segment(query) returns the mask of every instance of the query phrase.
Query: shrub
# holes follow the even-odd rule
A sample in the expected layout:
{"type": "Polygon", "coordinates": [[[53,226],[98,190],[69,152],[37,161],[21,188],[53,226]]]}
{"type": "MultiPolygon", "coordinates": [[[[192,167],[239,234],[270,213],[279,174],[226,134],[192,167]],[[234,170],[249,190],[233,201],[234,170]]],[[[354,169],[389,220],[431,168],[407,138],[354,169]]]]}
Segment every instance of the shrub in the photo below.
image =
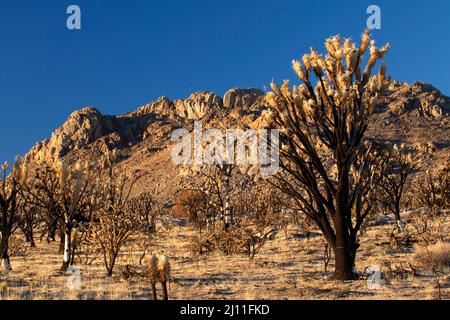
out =
{"type": "Polygon", "coordinates": [[[432,172],[426,172],[425,176],[415,181],[415,186],[414,191],[415,197],[421,206],[423,206],[434,212],[444,209],[450,208],[450,162],[446,162],[441,168],[438,168],[432,172]]]}
{"type": "Polygon", "coordinates": [[[450,267],[450,242],[445,242],[440,241],[430,246],[422,245],[417,245],[415,248],[415,253],[412,259],[415,265],[419,266],[426,270],[432,270],[433,268],[441,270],[450,267]]]}

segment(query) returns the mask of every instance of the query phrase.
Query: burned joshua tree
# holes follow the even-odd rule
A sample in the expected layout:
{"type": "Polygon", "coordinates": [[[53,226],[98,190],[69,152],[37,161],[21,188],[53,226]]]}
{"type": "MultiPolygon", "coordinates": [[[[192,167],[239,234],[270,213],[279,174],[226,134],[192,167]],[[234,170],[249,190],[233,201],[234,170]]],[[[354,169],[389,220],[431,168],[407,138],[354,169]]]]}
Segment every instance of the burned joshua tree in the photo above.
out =
{"type": "Polygon", "coordinates": [[[74,168],[67,167],[63,162],[59,162],[56,166],[56,172],[60,185],[60,194],[59,196],[64,220],[62,224],[64,232],[64,256],[61,270],[65,272],[73,260],[72,255],[74,252],[72,242],[73,228],[77,226],[77,223],[83,220],[85,215],[89,212],[90,203],[93,184],[93,178],[91,175],[93,172],[88,164],[82,165],[78,162],[74,168]]]}
{"type": "Polygon", "coordinates": [[[394,145],[391,151],[387,156],[387,163],[383,178],[380,184],[382,191],[380,195],[383,206],[395,215],[399,229],[403,232],[404,224],[400,215],[401,203],[406,187],[408,186],[409,178],[416,168],[418,163],[418,158],[413,156],[408,151],[404,145],[398,146],[394,145]]]}
{"type": "Polygon", "coordinates": [[[232,194],[233,184],[231,181],[238,169],[237,166],[223,163],[223,164],[204,165],[196,169],[199,177],[198,182],[193,184],[192,180],[187,182],[188,187],[179,194],[177,198],[177,205],[176,209],[180,212],[184,210],[189,216],[196,226],[202,229],[206,226],[214,228],[219,220],[224,230],[228,230],[233,221],[232,194]]]}
{"type": "Polygon", "coordinates": [[[421,177],[417,177],[415,181],[413,190],[414,196],[417,200],[418,204],[425,207],[435,214],[442,210],[448,210],[450,207],[450,161],[448,160],[443,163],[442,167],[439,167],[432,171],[428,171],[421,177]]]}
{"type": "Polygon", "coordinates": [[[34,236],[34,231],[39,225],[38,215],[39,209],[38,207],[31,204],[31,196],[25,190],[22,186],[19,199],[19,212],[16,223],[18,228],[20,229],[25,237],[26,241],[30,244],[31,247],[36,247],[34,236]]]}
{"type": "Polygon", "coordinates": [[[1,261],[2,265],[5,270],[12,270],[9,259],[8,248],[9,250],[9,242],[13,227],[16,218],[19,202],[18,198],[21,186],[27,174],[26,164],[22,158],[17,158],[14,164],[11,174],[7,176],[8,164],[6,161],[1,168],[0,187],[0,225],[1,229],[0,236],[0,247],[1,261]]]}
{"type": "Polygon", "coordinates": [[[39,164],[39,167],[31,175],[31,179],[27,183],[23,185],[24,193],[29,199],[28,204],[36,208],[38,216],[37,219],[44,227],[44,231],[41,236],[41,241],[44,236],[46,236],[48,241],[55,241],[56,233],[59,226],[59,222],[63,220],[61,206],[59,199],[59,181],[54,166],[47,164],[39,164]]]}
{"type": "Polygon", "coordinates": [[[363,35],[359,47],[349,39],[342,41],[339,35],[326,40],[325,45],[327,53],[324,57],[313,49],[302,57],[302,61],[293,61],[293,67],[303,84],[291,88],[290,83],[286,80],[280,88],[272,82],[273,92],[268,93],[266,99],[272,109],[268,119],[273,127],[280,129],[280,166],[282,170],[273,183],[297,201],[299,208],[316,224],[333,249],[335,257],[335,278],[341,280],[355,279],[355,255],[359,246],[357,236],[363,222],[372,208],[372,192],[373,181],[379,169],[377,154],[372,147],[363,145],[368,125],[378,101],[386,89],[385,64],[380,67],[377,76],[372,76],[372,71],[378,60],[383,58],[389,49],[389,45],[377,49],[367,30],[363,35]],[[367,50],[369,54],[366,66],[362,66],[367,50]]]}
{"type": "Polygon", "coordinates": [[[134,185],[139,177],[135,174],[128,175],[116,169],[114,162],[116,157],[115,152],[110,152],[106,144],[103,149],[104,155],[100,163],[101,171],[100,178],[97,184],[97,193],[100,200],[100,204],[93,214],[93,220],[90,224],[89,232],[90,242],[99,248],[102,253],[105,266],[108,276],[112,276],[117,259],[121,250],[128,242],[132,236],[144,229],[142,225],[141,212],[129,205],[130,195],[134,185]]]}
{"type": "Polygon", "coordinates": [[[187,219],[194,224],[196,228],[200,231],[207,225],[208,217],[208,199],[206,193],[198,189],[184,189],[179,192],[175,197],[175,203],[174,212],[177,218],[182,218],[187,219]]]}

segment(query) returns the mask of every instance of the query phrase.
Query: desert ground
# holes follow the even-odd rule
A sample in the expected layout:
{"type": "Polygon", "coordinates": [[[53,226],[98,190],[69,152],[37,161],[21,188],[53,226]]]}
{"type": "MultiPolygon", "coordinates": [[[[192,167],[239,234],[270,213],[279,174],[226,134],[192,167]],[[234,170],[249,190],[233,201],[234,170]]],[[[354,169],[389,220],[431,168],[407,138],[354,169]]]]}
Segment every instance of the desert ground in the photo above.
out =
{"type": "MultiPolygon", "coordinates": [[[[387,215],[372,220],[362,240],[357,256],[356,268],[361,277],[358,281],[341,282],[333,280],[333,259],[324,272],[324,238],[311,231],[309,238],[299,227],[292,225],[267,242],[253,259],[243,255],[226,256],[221,253],[203,256],[193,256],[190,249],[190,241],[196,230],[190,225],[181,226],[174,219],[172,228],[160,230],[152,251],[157,253],[163,251],[170,258],[172,280],[169,289],[169,299],[193,300],[214,299],[233,300],[237,299],[252,300],[256,299],[295,300],[322,299],[330,300],[363,299],[439,299],[436,278],[431,271],[411,268],[415,247],[397,248],[391,242],[391,234],[395,227],[394,220],[387,215]],[[368,266],[378,267],[382,274],[379,289],[369,286],[365,272],[368,266]]],[[[107,300],[152,299],[150,284],[144,277],[136,276],[124,281],[122,270],[127,265],[133,265],[139,268],[139,258],[142,253],[136,246],[128,246],[121,255],[112,277],[107,277],[100,257],[90,265],[81,264],[77,258],[74,266],[80,270],[80,287],[72,285],[73,276],[59,272],[62,256],[58,253],[58,241],[51,243],[37,241],[37,248],[25,248],[10,259],[14,271],[0,273],[0,299],[51,300],[92,300],[103,299],[107,300]]],[[[439,275],[442,299],[450,299],[450,272],[447,267],[439,275]]],[[[449,240],[450,220],[448,213],[443,219],[441,233],[445,241],[449,240]]]]}

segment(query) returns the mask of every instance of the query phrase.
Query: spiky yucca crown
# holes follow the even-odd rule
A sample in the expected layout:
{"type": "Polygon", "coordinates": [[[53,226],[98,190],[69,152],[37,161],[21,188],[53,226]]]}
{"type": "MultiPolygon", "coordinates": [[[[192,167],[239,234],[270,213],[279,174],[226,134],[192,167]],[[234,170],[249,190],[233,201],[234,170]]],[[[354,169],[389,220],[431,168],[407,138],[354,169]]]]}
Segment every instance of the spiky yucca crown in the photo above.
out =
{"type": "Polygon", "coordinates": [[[285,116],[286,109],[298,107],[299,116],[305,118],[309,122],[313,122],[318,113],[325,114],[332,118],[333,107],[337,107],[342,111],[349,111],[354,107],[353,102],[357,99],[362,99],[364,110],[361,114],[365,117],[369,117],[372,113],[380,95],[385,88],[386,65],[381,65],[376,76],[371,75],[373,68],[378,60],[383,58],[390,48],[389,43],[380,49],[376,47],[375,42],[371,38],[367,29],[361,37],[361,43],[359,47],[348,38],[342,43],[340,36],[331,37],[324,42],[327,52],[325,57],[319,54],[311,47],[311,54],[304,54],[300,62],[296,60],[292,61],[293,68],[303,84],[291,87],[289,81],[284,81],[280,89],[275,83],[271,83],[272,91],[266,94],[266,102],[274,109],[275,113],[269,113],[269,124],[279,115],[283,123],[287,122],[285,116]],[[365,69],[361,70],[362,61],[370,45],[369,56],[365,69]],[[310,79],[312,72],[316,75],[317,83],[314,87],[310,79]]]}
{"type": "Polygon", "coordinates": [[[146,263],[147,273],[149,277],[150,277],[152,281],[168,281],[170,276],[170,264],[167,257],[164,255],[153,255],[147,259],[146,263]]]}

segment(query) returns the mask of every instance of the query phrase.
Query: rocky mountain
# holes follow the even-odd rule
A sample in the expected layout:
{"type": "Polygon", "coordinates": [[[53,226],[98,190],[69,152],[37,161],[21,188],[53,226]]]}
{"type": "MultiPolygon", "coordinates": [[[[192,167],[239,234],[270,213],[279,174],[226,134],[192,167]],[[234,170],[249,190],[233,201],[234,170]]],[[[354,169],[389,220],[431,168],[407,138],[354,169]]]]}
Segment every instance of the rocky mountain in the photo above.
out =
{"type": "MultiPolygon", "coordinates": [[[[183,168],[174,165],[171,160],[170,136],[174,129],[185,128],[192,130],[194,120],[202,120],[204,127],[229,128],[258,128],[264,126],[264,115],[267,109],[264,98],[264,92],[257,89],[242,89],[236,88],[230,90],[222,97],[210,92],[196,92],[186,99],[169,100],[166,96],[128,113],[118,116],[102,115],[98,109],[90,107],[76,111],[70,115],[68,120],[47,139],[33,147],[26,156],[29,162],[37,164],[61,157],[71,161],[82,159],[94,161],[99,154],[96,147],[102,140],[121,155],[118,165],[126,171],[134,170],[145,174],[136,187],[137,192],[152,191],[162,198],[170,198],[178,188],[179,176],[183,174],[183,168]]],[[[427,166],[432,166],[450,158],[450,127],[449,122],[450,98],[443,95],[432,86],[424,83],[403,84],[396,82],[391,85],[389,94],[374,116],[368,132],[369,136],[395,143],[405,143],[423,154],[424,162],[427,166]]]]}
{"type": "Polygon", "coordinates": [[[421,155],[425,168],[436,165],[449,160],[450,156],[450,120],[449,116],[450,108],[450,98],[444,95],[438,90],[429,84],[417,82],[411,85],[404,83],[394,83],[387,98],[384,102],[379,111],[374,115],[373,120],[370,125],[368,134],[380,140],[385,140],[390,142],[399,144],[403,143],[414,148],[421,155]]]}
{"type": "Polygon", "coordinates": [[[203,120],[207,124],[217,121],[238,122],[242,125],[253,125],[261,116],[263,110],[267,109],[264,102],[264,92],[257,89],[232,89],[225,94],[223,98],[211,92],[201,92],[193,93],[188,99],[178,99],[171,101],[166,97],[162,97],[157,100],[128,113],[118,116],[103,115],[95,108],[89,107],[78,110],[72,113],[69,118],[60,128],[56,129],[50,138],[37,144],[27,155],[30,160],[39,162],[54,159],[76,153],[83,149],[87,149],[100,140],[106,141],[111,148],[124,149],[135,147],[141,144],[153,147],[162,146],[172,130],[179,127],[188,127],[196,120],[203,120]]]}

